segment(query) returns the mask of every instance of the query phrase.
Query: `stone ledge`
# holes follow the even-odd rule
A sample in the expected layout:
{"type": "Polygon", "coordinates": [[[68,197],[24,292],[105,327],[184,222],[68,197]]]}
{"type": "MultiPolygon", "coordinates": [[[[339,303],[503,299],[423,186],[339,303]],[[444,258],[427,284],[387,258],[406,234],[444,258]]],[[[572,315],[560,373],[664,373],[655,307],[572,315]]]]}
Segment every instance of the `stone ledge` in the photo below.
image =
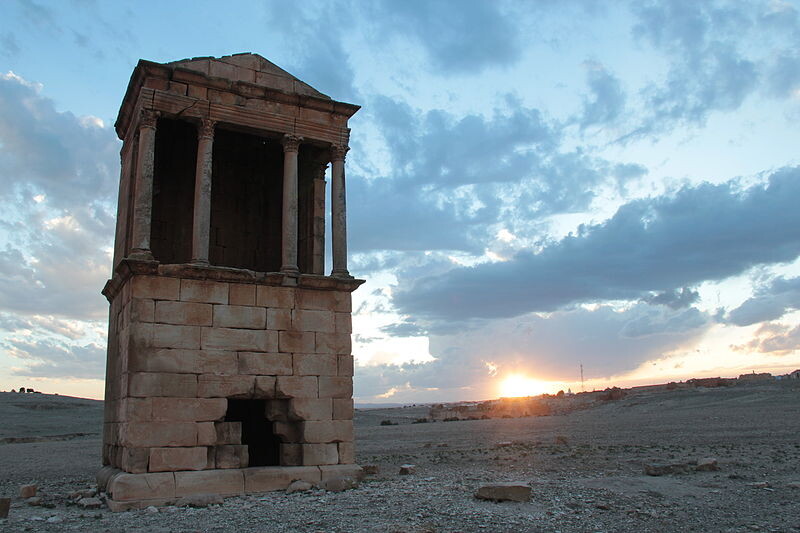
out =
{"type": "Polygon", "coordinates": [[[149,261],[124,258],[116,267],[112,279],[107,280],[102,292],[109,302],[113,301],[125,283],[134,275],[144,275],[208,281],[231,282],[256,285],[294,287],[323,290],[353,292],[366,280],[335,277],[312,274],[287,274],[279,272],[256,272],[251,270],[226,267],[188,264],[161,264],[157,261],[149,261]]]}
{"type": "Polygon", "coordinates": [[[273,466],[230,469],[132,474],[108,466],[101,468],[97,474],[98,488],[107,493],[107,503],[110,510],[116,512],[145,508],[149,506],[165,506],[174,504],[180,497],[211,493],[229,496],[284,490],[295,480],[302,480],[314,484],[338,477],[351,477],[359,481],[363,476],[363,469],[357,464],[340,464],[324,466],[273,466]]]}

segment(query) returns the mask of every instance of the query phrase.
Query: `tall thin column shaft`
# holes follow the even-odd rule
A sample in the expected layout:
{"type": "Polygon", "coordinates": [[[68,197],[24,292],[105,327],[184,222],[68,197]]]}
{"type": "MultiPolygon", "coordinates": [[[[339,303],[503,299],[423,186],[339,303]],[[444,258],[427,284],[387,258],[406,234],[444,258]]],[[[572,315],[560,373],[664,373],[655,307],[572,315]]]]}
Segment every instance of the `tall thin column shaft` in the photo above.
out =
{"type": "Polygon", "coordinates": [[[331,275],[335,277],[351,277],[347,268],[347,245],[346,222],[346,194],[344,165],[346,153],[350,148],[346,146],[334,145],[331,149],[332,168],[331,175],[331,201],[332,251],[333,267],[331,275]]]}
{"type": "Polygon", "coordinates": [[[282,262],[281,271],[288,273],[298,273],[299,269],[297,265],[298,235],[298,157],[299,145],[302,139],[296,136],[286,134],[283,138],[284,157],[283,190],[282,233],[282,262]]]}
{"type": "Polygon", "coordinates": [[[155,137],[158,112],[150,109],[143,109],[139,121],[139,136],[135,186],[135,193],[131,250],[129,257],[135,259],[152,260],[153,258],[150,248],[153,190],[155,137]]]}
{"type": "Polygon", "coordinates": [[[192,262],[199,264],[209,264],[209,257],[210,224],[211,214],[212,164],[213,141],[215,122],[204,118],[198,132],[198,142],[194,197],[192,245],[192,262]]]}

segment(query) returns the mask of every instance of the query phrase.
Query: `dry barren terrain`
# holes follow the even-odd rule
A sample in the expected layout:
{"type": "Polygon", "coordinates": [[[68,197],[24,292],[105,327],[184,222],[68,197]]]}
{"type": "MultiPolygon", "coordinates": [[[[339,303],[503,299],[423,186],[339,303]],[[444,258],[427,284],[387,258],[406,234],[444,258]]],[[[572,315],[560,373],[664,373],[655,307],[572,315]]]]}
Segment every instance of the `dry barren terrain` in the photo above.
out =
{"type": "Polygon", "coordinates": [[[427,414],[426,406],[356,411],[357,462],[380,466],[379,474],[369,476],[355,489],[337,493],[315,490],[291,494],[277,493],[228,498],[223,505],[197,509],[172,507],[121,513],[81,509],[68,499],[69,492],[92,487],[100,455],[101,402],[44,395],[0,393],[0,496],[14,497],[9,518],[0,521],[0,531],[23,531],[565,531],[800,531],[800,383],[775,382],[727,387],[641,392],[565,415],[526,418],[426,423],[411,423],[427,414]],[[526,503],[495,503],[474,499],[474,492],[482,484],[499,481],[518,481],[532,486],[532,499],[526,503]],[[37,483],[43,506],[30,506],[17,496],[20,484],[37,483]],[[644,475],[644,464],[676,465],[684,472],[655,476],[644,475]],[[716,458],[719,471],[695,471],[692,463],[703,458],[716,458]],[[417,466],[414,475],[400,476],[397,469],[406,462],[417,466]],[[379,425],[382,420],[392,420],[398,425],[379,425]]]}

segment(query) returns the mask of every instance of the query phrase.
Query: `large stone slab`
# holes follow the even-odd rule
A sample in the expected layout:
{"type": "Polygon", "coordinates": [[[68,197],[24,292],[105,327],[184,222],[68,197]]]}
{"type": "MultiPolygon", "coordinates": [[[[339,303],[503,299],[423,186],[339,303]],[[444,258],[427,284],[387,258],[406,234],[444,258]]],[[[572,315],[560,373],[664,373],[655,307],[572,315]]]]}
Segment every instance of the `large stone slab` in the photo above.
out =
{"type": "Polygon", "coordinates": [[[241,469],[220,469],[216,470],[208,470],[192,472],[175,472],[175,495],[179,497],[196,494],[206,494],[210,493],[224,495],[231,495],[244,493],[244,477],[241,469]]]}
{"type": "Polygon", "coordinates": [[[300,466],[298,467],[253,467],[244,469],[245,489],[247,493],[272,491],[279,490],[285,490],[293,481],[298,480],[306,481],[313,484],[317,484],[321,481],[321,476],[319,468],[313,466],[309,467],[300,466]]]}
{"type": "Polygon", "coordinates": [[[113,500],[121,501],[163,498],[167,499],[176,497],[176,486],[174,474],[170,473],[152,473],[138,474],[120,473],[109,480],[106,490],[113,500]]]}

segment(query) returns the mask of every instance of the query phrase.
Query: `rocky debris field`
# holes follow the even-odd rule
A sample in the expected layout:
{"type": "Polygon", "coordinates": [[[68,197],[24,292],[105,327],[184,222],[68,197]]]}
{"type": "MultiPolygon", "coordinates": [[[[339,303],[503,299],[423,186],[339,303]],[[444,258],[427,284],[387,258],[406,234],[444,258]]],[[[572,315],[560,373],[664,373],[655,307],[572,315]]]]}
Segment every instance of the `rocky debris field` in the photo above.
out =
{"type": "MultiPolygon", "coordinates": [[[[30,432],[44,438],[34,442],[7,441],[0,445],[0,497],[12,498],[8,519],[0,519],[0,531],[325,531],[427,532],[462,531],[642,531],[800,531],[800,386],[781,382],[638,394],[565,415],[527,418],[427,423],[412,423],[426,415],[424,406],[357,411],[357,461],[371,471],[356,488],[335,487],[339,492],[299,486],[292,491],[220,499],[213,497],[185,503],[192,506],[114,513],[97,506],[93,476],[100,460],[99,433],[51,441],[38,428],[30,432]],[[475,498],[482,486],[509,482],[530,487],[529,501],[496,501],[475,498]],[[20,497],[21,485],[37,484],[34,501],[20,497]],[[413,466],[402,476],[401,465],[413,466]],[[398,425],[380,425],[390,419],[398,425]]],[[[32,409],[31,426],[55,410],[32,409]]],[[[5,416],[13,399],[4,393],[0,399],[0,416],[5,416]]],[[[57,434],[82,433],[63,423],[57,434]]],[[[0,437],[21,437],[26,435],[0,433],[0,437]]],[[[42,403],[53,397],[37,395],[42,403]]]]}

